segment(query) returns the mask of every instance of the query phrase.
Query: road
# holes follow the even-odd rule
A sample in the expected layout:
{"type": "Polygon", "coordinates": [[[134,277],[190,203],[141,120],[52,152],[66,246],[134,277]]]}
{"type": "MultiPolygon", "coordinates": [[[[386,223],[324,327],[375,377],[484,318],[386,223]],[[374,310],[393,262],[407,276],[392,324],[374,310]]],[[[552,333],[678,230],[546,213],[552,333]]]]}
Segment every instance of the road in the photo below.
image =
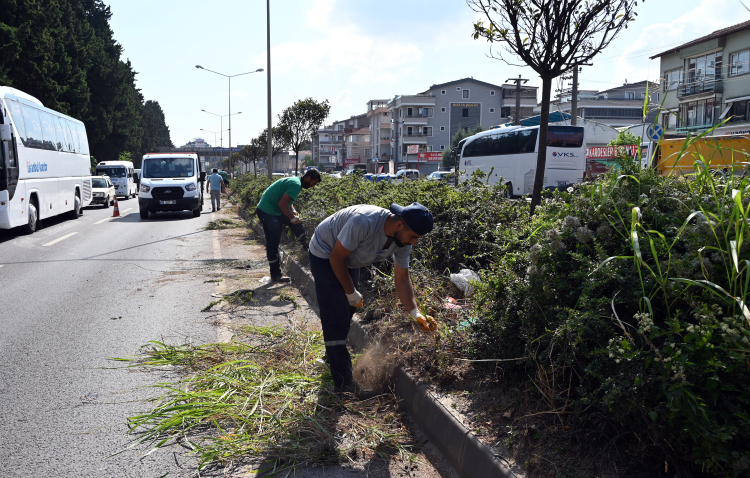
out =
{"type": "Polygon", "coordinates": [[[187,476],[195,463],[178,449],[173,448],[143,457],[145,447],[110,456],[131,445],[132,436],[127,434],[127,417],[148,408],[142,400],[157,393],[148,386],[174,377],[174,372],[130,370],[108,357],[127,357],[151,340],[164,340],[173,343],[216,341],[216,329],[206,322],[200,311],[208,301],[214,285],[204,283],[200,271],[216,258],[214,232],[202,229],[215,216],[205,210],[200,218],[192,218],[189,212],[161,214],[146,222],[139,219],[137,200],[120,201],[121,218],[111,218],[113,210],[90,206],[78,220],[47,219],[40,231],[28,237],[15,230],[0,232],[0,352],[4,363],[0,371],[0,477],[41,476],[74,477],[134,477],[187,476]]]}

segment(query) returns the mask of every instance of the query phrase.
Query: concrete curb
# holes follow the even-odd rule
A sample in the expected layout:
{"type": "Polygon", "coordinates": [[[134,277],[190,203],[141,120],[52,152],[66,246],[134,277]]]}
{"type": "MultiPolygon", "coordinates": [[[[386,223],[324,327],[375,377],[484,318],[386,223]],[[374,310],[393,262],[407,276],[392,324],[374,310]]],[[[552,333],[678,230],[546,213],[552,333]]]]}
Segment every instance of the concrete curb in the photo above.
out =
{"type": "MultiPolygon", "coordinates": [[[[517,476],[495,456],[490,448],[485,445],[447,410],[428,389],[426,385],[422,384],[403,367],[399,367],[396,373],[395,393],[401,402],[401,406],[407,411],[420,429],[437,448],[459,475],[463,478],[509,478],[517,476]]],[[[298,285],[309,303],[317,306],[314,281],[313,277],[295,261],[290,260],[286,266],[292,282],[298,285]]],[[[362,351],[369,341],[365,330],[359,321],[353,319],[348,339],[349,345],[356,351],[362,351]]],[[[263,228],[258,224],[254,224],[253,229],[257,236],[264,240],[263,228]]],[[[249,222],[250,217],[242,207],[238,207],[239,216],[249,222]]]]}

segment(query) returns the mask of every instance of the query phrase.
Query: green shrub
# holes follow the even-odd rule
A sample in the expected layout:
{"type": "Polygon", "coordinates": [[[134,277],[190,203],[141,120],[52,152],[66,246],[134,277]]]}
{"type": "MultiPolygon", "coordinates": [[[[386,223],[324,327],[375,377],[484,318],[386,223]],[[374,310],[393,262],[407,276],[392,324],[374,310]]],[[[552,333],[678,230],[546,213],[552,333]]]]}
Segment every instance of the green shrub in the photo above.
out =
{"type": "Polygon", "coordinates": [[[750,283],[750,249],[746,243],[750,186],[748,179],[713,173],[701,163],[696,174],[689,177],[660,177],[652,170],[641,171],[634,163],[617,172],[611,171],[597,183],[582,185],[576,195],[558,191],[540,207],[532,221],[533,237],[516,252],[503,256],[484,275],[476,307],[481,317],[473,329],[473,354],[479,358],[525,359],[504,365],[508,379],[545,376],[555,386],[556,408],[571,404],[576,411],[596,411],[629,430],[652,439],[671,461],[686,461],[711,474],[746,476],[750,457],[750,361],[750,311],[744,306],[750,283]]]}

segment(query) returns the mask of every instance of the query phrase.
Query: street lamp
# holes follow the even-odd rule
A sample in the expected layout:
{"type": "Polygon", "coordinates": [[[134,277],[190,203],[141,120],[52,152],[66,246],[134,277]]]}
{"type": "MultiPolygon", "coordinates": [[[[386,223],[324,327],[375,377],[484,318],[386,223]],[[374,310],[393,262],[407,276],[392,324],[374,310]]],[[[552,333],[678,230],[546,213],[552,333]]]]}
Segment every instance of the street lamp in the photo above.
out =
{"type": "Polygon", "coordinates": [[[215,136],[214,142],[214,146],[215,148],[216,138],[216,134],[224,133],[222,132],[224,131],[216,132],[212,131],[203,129],[202,128],[199,130],[206,132],[213,133],[215,136]]]}
{"type": "MultiPolygon", "coordinates": [[[[223,157],[223,117],[229,117],[231,122],[231,116],[240,114],[243,112],[238,112],[234,114],[224,115],[220,115],[203,109],[200,111],[216,116],[220,118],[220,127],[221,137],[220,135],[221,144],[220,157],[223,157]]],[[[230,145],[229,152],[231,155],[231,131],[228,129],[230,133],[230,145]]]]}
{"type": "Polygon", "coordinates": [[[229,116],[229,129],[228,127],[229,135],[229,151],[231,155],[231,106],[231,78],[245,75],[258,72],[262,72],[265,71],[261,68],[256,70],[239,74],[232,75],[228,75],[211,70],[205,68],[199,65],[195,65],[197,69],[200,69],[217,74],[223,76],[227,78],[229,82],[229,94],[228,96],[229,114],[224,116],[229,116]]]}

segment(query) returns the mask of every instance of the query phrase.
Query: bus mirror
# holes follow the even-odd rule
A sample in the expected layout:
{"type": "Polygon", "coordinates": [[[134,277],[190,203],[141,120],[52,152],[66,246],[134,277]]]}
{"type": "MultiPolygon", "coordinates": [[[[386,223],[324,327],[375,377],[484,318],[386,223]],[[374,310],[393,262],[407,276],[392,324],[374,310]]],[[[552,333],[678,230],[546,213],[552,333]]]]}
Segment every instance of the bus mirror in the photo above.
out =
{"type": "Polygon", "coordinates": [[[12,139],[12,134],[11,125],[9,124],[0,124],[0,141],[6,142],[10,142],[12,139]]]}

